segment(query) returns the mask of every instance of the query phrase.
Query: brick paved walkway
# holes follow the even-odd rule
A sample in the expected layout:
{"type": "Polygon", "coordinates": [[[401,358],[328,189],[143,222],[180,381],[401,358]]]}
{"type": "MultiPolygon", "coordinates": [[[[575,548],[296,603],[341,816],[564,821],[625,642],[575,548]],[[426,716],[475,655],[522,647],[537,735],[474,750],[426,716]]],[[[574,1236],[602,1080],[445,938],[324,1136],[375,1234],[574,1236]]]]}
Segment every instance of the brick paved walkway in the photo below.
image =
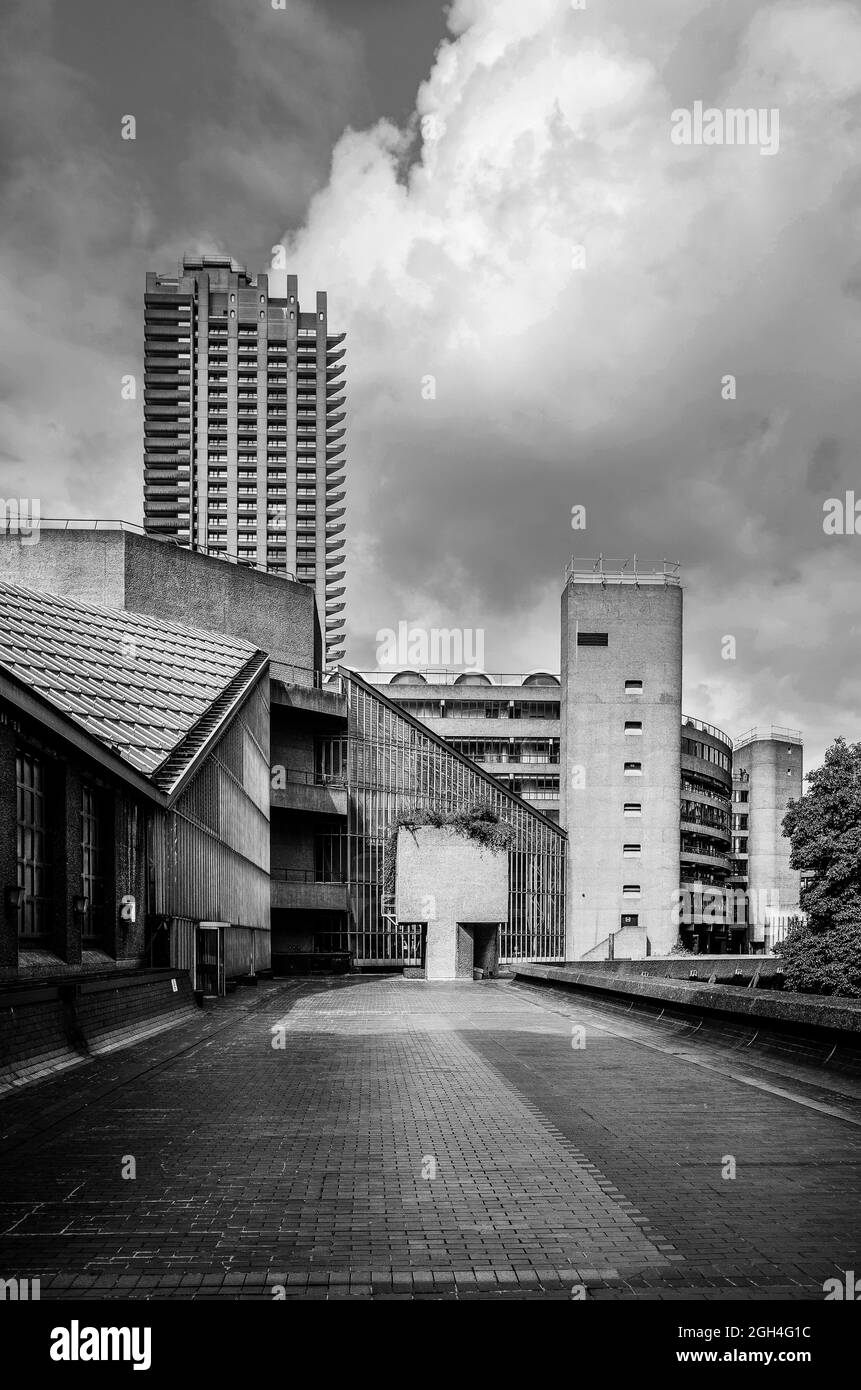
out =
{"type": "Polygon", "coordinates": [[[774,1074],[773,1083],[810,1104],[771,1092],[765,1063],[744,1063],[755,1086],[726,1074],[726,1056],[703,1043],[704,1068],[674,1054],[659,1023],[621,1025],[611,1012],[574,997],[501,982],[450,985],[354,977],[329,981],[271,983],[228,1000],[187,1025],[0,1102],[0,1276],[41,1278],[42,1297],[271,1297],[277,1284],[290,1296],[572,1296],[583,1285],[589,1297],[822,1298],[822,1281],[861,1263],[861,1122],[858,1087],[774,1074]],[[135,1179],[122,1178],[124,1157],[135,1159],[135,1179]],[[273,1049],[273,1029],[282,1026],[285,1048],[273,1049]],[[721,1177],[729,1156],[736,1164],[736,1179],[721,1177]]]}

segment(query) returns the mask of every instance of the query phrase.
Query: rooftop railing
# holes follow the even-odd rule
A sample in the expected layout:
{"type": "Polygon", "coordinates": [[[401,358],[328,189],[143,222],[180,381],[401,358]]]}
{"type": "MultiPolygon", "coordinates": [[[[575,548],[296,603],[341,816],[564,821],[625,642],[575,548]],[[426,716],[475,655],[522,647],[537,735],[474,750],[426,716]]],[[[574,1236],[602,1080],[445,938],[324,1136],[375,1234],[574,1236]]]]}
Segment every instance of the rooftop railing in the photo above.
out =
{"type": "Polygon", "coordinates": [[[680,585],[680,562],[664,560],[658,561],[644,561],[635,556],[623,559],[611,559],[600,555],[596,558],[584,558],[572,557],[565,569],[565,583],[629,584],[636,586],[648,584],[680,585]]]}
{"type": "Polygon", "coordinates": [[[734,748],[738,749],[752,742],[769,740],[799,744],[803,742],[802,730],[781,726],[773,725],[771,726],[754,726],[734,741],[734,748]]]}
{"type": "Polygon", "coordinates": [[[682,714],[682,729],[691,727],[700,732],[706,733],[724,744],[731,751],[733,747],[733,739],[722,730],[704,721],[682,714]]]}
{"type": "Polygon", "coordinates": [[[522,686],[528,679],[533,682],[528,688],[551,690],[559,690],[560,677],[558,673],[534,671],[530,672],[492,672],[412,667],[404,667],[357,672],[367,683],[381,685],[391,684],[396,676],[402,677],[396,684],[407,686],[410,682],[403,678],[407,675],[415,675],[415,684],[452,686],[457,685],[469,689],[476,689],[486,685],[503,686],[522,686]],[[544,675],[549,678],[547,684],[542,684],[537,678],[544,675]]]}

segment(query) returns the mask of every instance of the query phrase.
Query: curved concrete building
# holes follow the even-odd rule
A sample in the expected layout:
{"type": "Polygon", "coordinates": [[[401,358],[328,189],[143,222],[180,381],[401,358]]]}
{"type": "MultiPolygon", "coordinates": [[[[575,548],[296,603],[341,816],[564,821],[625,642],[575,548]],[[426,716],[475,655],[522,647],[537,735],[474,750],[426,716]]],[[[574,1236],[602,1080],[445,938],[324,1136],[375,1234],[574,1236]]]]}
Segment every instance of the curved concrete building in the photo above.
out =
{"type": "Polygon", "coordinates": [[[800,873],[790,867],[790,842],[783,833],[782,822],[789,801],[803,795],[803,741],[799,730],[777,726],[753,728],[735,742],[734,763],[738,801],[734,807],[733,830],[737,870],[745,869],[750,921],[750,941],[753,948],[770,950],[782,936],[789,918],[799,913],[800,873]]]}
{"type": "Polygon", "coordinates": [[[733,913],[725,912],[723,892],[731,874],[731,804],[733,781],[732,760],[733,740],[718,727],[684,715],[681,730],[680,889],[679,940],[689,949],[721,953],[734,950],[738,944],[733,933],[740,931],[743,937],[746,925],[744,918],[736,924],[733,913]]]}

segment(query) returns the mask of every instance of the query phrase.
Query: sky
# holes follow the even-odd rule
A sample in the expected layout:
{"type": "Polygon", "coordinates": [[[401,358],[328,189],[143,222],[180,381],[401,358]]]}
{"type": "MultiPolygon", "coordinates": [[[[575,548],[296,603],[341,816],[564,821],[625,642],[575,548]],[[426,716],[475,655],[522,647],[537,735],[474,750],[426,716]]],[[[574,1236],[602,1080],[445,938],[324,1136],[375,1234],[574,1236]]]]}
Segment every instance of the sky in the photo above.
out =
{"type": "Polygon", "coordinates": [[[827,502],[861,486],[858,460],[861,342],[861,8],[853,2],[769,3],[757,0],[293,0],[61,0],[4,0],[0,38],[0,322],[0,497],[38,497],[43,515],[142,519],[142,400],[123,399],[122,376],[141,373],[145,271],[171,272],[184,251],[220,250],[261,271],[282,243],[305,302],[327,289],[331,330],[348,332],[348,665],[373,668],[379,631],[399,625],[482,630],[487,670],[558,669],[561,576],[570,555],[680,560],[685,588],[685,711],[737,735],[756,723],[801,728],[811,768],[836,735],[861,738],[861,533],[834,534],[827,502]],[[678,143],[678,116],[751,108],[762,116],[748,142],[678,143]],[[135,116],[135,140],[120,138],[124,116],[135,116]]]}

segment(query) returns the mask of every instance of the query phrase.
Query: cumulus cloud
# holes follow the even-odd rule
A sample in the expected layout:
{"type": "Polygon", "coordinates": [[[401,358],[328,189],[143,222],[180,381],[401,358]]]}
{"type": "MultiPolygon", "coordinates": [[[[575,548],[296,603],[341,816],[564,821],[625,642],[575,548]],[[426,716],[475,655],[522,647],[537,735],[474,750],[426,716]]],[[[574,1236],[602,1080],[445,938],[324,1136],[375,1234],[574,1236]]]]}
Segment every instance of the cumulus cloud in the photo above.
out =
{"type": "Polygon", "coordinates": [[[486,628],[490,665],[539,665],[555,658],[560,573],[568,553],[680,558],[687,578],[687,683],[702,715],[735,727],[757,722],[804,724],[815,747],[839,730],[831,704],[834,688],[852,690],[857,654],[833,639],[851,614],[859,541],[822,535],[822,503],[836,480],[855,471],[859,418],[857,388],[858,260],[861,16],[848,4],[725,6],[700,4],[656,6],[652,28],[638,22],[632,2],[577,10],[564,0],[456,0],[432,71],[418,92],[415,123],[347,132],[335,147],[330,178],[300,230],[286,233],[292,269],[328,290],[336,322],[349,330],[352,659],[372,664],[374,631],[399,620],[486,628]],[[754,146],[678,146],[669,137],[672,110],[699,99],[707,106],[779,109],[780,151],[767,158],[754,146]],[[721,660],[721,635],[738,633],[736,661],[721,660]],[[586,532],[569,529],[574,504],[586,506],[586,532]],[[721,383],[734,376],[736,399],[724,400],[721,383]]]}
{"type": "Polygon", "coordinates": [[[66,16],[52,0],[11,0],[0,22],[0,125],[3,131],[0,303],[6,349],[0,367],[0,497],[38,497],[43,516],[93,516],[140,521],[142,510],[142,369],[144,284],[147,269],[172,270],[184,250],[224,249],[242,257],[252,248],[270,249],[285,210],[301,216],[313,189],[325,182],[331,147],[355,101],[361,66],[360,42],[350,30],[337,29],[306,0],[293,0],[284,13],[250,0],[212,0],[208,29],[183,33],[181,15],[141,85],[128,26],[159,26],[159,0],[142,15],[117,5],[101,15],[98,0],[79,0],[78,19],[90,35],[89,69],[66,60],[66,16]],[[189,101],[199,65],[205,58],[209,79],[206,100],[189,101]],[[121,140],[121,123],[131,104],[137,139],[121,140]],[[137,378],[137,397],[122,393],[127,374],[137,378]]]}
{"type": "MultiPolygon", "coordinates": [[[[0,112],[7,130],[0,277],[7,345],[0,381],[0,494],[41,494],[44,511],[141,516],[141,403],[121,401],[119,375],[140,369],[143,272],[172,265],[182,250],[216,246],[259,266],[272,243],[286,241],[304,298],[327,288],[333,325],[348,329],[350,661],[373,665],[375,631],[401,621],[485,629],[487,664],[506,669],[556,664],[560,578],[568,553],[680,558],[686,579],[686,685],[690,711],[733,730],[768,721],[803,726],[814,755],[838,732],[856,733],[858,649],[854,600],[861,537],[823,535],[822,502],[858,484],[861,176],[861,19],[855,4],[742,0],[604,0],[581,11],[565,0],[456,0],[408,124],[369,123],[361,6],[350,7],[347,28],[325,6],[294,0],[281,13],[255,0],[213,0],[206,36],[177,19],[173,42],[148,72],[142,137],[134,147],[118,141],[115,89],[67,60],[50,0],[7,6],[0,112]],[[779,153],[765,158],[755,146],[676,146],[670,138],[672,110],[694,104],[779,110],[779,153]],[[570,530],[572,506],[586,507],[586,531],[570,530]],[[725,634],[737,637],[735,661],[720,658],[725,634]],[[206,46],[206,80],[200,80],[196,48],[206,46]],[[732,375],[737,398],[723,400],[722,381],[732,375]]],[[[133,60],[102,32],[109,71],[133,60]]]]}

